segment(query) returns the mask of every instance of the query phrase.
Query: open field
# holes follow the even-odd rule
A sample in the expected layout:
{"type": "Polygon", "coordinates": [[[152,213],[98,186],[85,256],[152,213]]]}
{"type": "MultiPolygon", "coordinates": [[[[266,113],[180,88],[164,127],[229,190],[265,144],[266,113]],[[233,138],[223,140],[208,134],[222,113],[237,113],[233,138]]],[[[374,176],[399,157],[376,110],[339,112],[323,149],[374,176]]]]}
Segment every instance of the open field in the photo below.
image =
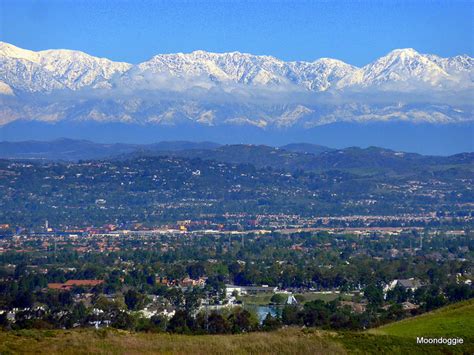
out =
{"type": "Polygon", "coordinates": [[[270,302],[270,300],[273,295],[272,293],[267,293],[269,294],[251,295],[247,295],[239,296],[236,298],[244,303],[242,304],[253,305],[268,305],[270,302]]]}
{"type": "MultiPolygon", "coordinates": [[[[344,299],[350,299],[351,297],[345,294],[332,293],[312,292],[308,292],[306,293],[298,294],[294,294],[294,296],[301,296],[304,298],[303,303],[316,300],[321,300],[327,302],[337,299],[340,295],[344,299]]],[[[271,301],[271,297],[275,294],[271,293],[267,293],[269,294],[249,295],[240,296],[237,298],[245,304],[252,305],[268,305],[271,301]]]]}
{"type": "Polygon", "coordinates": [[[393,353],[397,354],[474,353],[474,299],[446,307],[424,315],[394,323],[364,332],[334,332],[312,329],[288,328],[266,333],[261,332],[237,335],[190,335],[142,333],[133,333],[111,329],[45,330],[29,330],[0,332],[0,354],[30,353],[43,354],[88,354],[92,353],[111,354],[165,353],[182,354],[266,354],[274,353],[283,354],[342,354],[346,353],[367,354],[393,353]],[[464,339],[464,344],[455,346],[427,345],[416,345],[416,335],[428,337],[460,337],[464,339]]]}
{"type": "Polygon", "coordinates": [[[316,300],[321,300],[327,302],[333,301],[334,300],[340,297],[344,300],[351,300],[352,296],[343,293],[339,294],[340,293],[333,293],[313,292],[306,292],[308,293],[298,294],[304,297],[304,302],[308,302],[316,300]]]}

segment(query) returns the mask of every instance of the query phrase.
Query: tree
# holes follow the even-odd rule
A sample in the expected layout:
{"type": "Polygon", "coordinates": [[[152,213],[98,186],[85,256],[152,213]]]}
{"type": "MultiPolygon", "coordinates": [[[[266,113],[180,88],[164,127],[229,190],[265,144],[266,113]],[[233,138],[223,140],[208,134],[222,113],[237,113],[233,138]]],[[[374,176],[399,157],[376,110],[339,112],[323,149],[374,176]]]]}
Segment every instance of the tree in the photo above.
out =
{"type": "Polygon", "coordinates": [[[32,293],[27,291],[22,292],[18,293],[13,303],[13,306],[19,308],[28,308],[32,307],[32,306],[35,301],[35,299],[32,293]]]}
{"type": "Polygon", "coordinates": [[[338,329],[352,329],[357,328],[357,323],[352,315],[350,310],[347,308],[343,308],[341,309],[337,309],[330,317],[330,324],[331,328],[338,329]]]}
{"type": "Polygon", "coordinates": [[[144,297],[134,289],[129,289],[125,294],[124,299],[125,297],[125,303],[127,306],[129,310],[137,310],[141,308],[143,304],[144,300],[144,297]]]}
{"type": "Polygon", "coordinates": [[[14,278],[18,280],[20,277],[26,274],[27,264],[26,262],[22,261],[22,262],[17,265],[16,265],[15,269],[14,278]]]}
{"type": "Polygon", "coordinates": [[[309,302],[304,305],[303,314],[303,321],[306,326],[326,326],[329,322],[329,317],[330,313],[326,306],[325,302],[321,300],[314,300],[316,301],[309,302]]]}
{"type": "Polygon", "coordinates": [[[155,315],[150,318],[154,330],[163,331],[165,331],[167,327],[168,323],[168,318],[164,316],[159,315],[155,315]]]}
{"type": "Polygon", "coordinates": [[[123,300],[124,299],[117,299],[113,301],[102,295],[99,295],[95,300],[94,304],[96,308],[100,309],[107,313],[109,313],[118,312],[123,310],[127,307],[123,300]]]}
{"type": "Polygon", "coordinates": [[[129,330],[134,329],[136,321],[134,317],[123,311],[121,311],[113,315],[113,319],[111,323],[111,326],[116,328],[121,329],[129,330]]]}
{"type": "Polygon", "coordinates": [[[214,312],[213,312],[209,315],[208,320],[208,329],[209,333],[214,334],[219,334],[228,333],[230,330],[230,326],[228,321],[221,314],[214,312]]]}
{"type": "Polygon", "coordinates": [[[0,329],[6,329],[8,327],[9,323],[7,317],[7,313],[5,312],[1,314],[0,315],[0,329]]]}
{"type": "Polygon", "coordinates": [[[399,320],[399,319],[403,318],[404,314],[404,311],[402,305],[398,303],[394,303],[396,304],[392,304],[388,309],[386,313],[386,319],[393,321],[399,320]]]}
{"type": "Polygon", "coordinates": [[[195,279],[197,279],[205,275],[205,268],[203,264],[199,263],[194,263],[196,264],[191,264],[187,266],[186,270],[190,278],[195,279]]]}
{"type": "Polygon", "coordinates": [[[283,323],[288,325],[297,324],[301,324],[302,322],[302,318],[300,314],[299,313],[299,307],[296,305],[287,305],[283,308],[282,313],[282,319],[283,323]]]}
{"type": "Polygon", "coordinates": [[[367,286],[364,291],[364,295],[367,299],[370,305],[376,306],[380,306],[383,302],[384,300],[383,295],[383,291],[381,287],[377,285],[372,283],[367,286]]]}
{"type": "Polygon", "coordinates": [[[175,333],[188,333],[190,330],[190,325],[192,324],[192,320],[186,311],[182,310],[177,310],[174,315],[170,320],[169,324],[168,325],[168,330],[175,333]]]}
{"type": "Polygon", "coordinates": [[[272,331],[278,329],[282,326],[282,321],[278,318],[273,316],[269,313],[268,313],[262,324],[262,329],[266,331],[272,331]]]}
{"type": "Polygon", "coordinates": [[[202,297],[203,297],[202,292],[202,290],[198,288],[194,288],[190,291],[184,293],[185,304],[185,308],[188,313],[193,313],[195,309],[199,306],[199,302],[202,297]]]}
{"type": "Polygon", "coordinates": [[[175,287],[167,289],[166,292],[166,298],[170,300],[170,301],[175,307],[179,307],[182,306],[184,299],[184,295],[180,288],[173,288],[175,287]]]}
{"type": "Polygon", "coordinates": [[[287,298],[287,296],[283,294],[279,293],[275,293],[271,298],[270,301],[275,304],[284,304],[286,302],[287,298]]]}
{"type": "Polygon", "coordinates": [[[61,305],[64,306],[69,306],[73,304],[73,300],[72,296],[70,292],[60,292],[58,296],[58,300],[61,305]]]}
{"type": "Polygon", "coordinates": [[[85,320],[87,316],[87,310],[83,303],[79,302],[80,303],[75,304],[73,308],[70,316],[72,325],[75,323],[84,324],[85,320]]]}
{"type": "Polygon", "coordinates": [[[463,284],[459,285],[455,284],[450,284],[445,287],[444,291],[450,302],[457,302],[463,300],[468,299],[472,297],[473,293],[468,285],[463,284]]]}
{"type": "Polygon", "coordinates": [[[387,293],[387,301],[393,301],[397,303],[401,303],[407,301],[408,297],[408,293],[406,289],[403,287],[397,285],[393,290],[389,290],[387,293]]]}
{"type": "Polygon", "coordinates": [[[250,313],[249,311],[239,307],[234,309],[228,318],[231,327],[231,331],[234,333],[248,332],[254,330],[258,327],[258,320],[255,314],[250,313]]]}

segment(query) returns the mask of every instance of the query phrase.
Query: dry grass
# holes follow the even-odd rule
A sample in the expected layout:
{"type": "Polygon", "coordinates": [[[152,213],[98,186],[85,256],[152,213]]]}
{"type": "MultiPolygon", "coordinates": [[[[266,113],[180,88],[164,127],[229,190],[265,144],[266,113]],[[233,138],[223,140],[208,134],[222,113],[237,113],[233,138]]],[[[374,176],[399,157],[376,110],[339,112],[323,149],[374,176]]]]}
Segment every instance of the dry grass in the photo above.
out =
{"type": "Polygon", "coordinates": [[[134,333],[112,330],[103,331],[87,330],[61,331],[37,331],[5,332],[0,333],[0,353],[71,354],[149,354],[153,353],[172,354],[298,354],[340,354],[345,352],[341,345],[331,339],[333,335],[327,332],[313,331],[307,332],[297,329],[291,328],[268,333],[263,332],[238,335],[206,335],[192,336],[172,334],[156,334],[134,333]]]}

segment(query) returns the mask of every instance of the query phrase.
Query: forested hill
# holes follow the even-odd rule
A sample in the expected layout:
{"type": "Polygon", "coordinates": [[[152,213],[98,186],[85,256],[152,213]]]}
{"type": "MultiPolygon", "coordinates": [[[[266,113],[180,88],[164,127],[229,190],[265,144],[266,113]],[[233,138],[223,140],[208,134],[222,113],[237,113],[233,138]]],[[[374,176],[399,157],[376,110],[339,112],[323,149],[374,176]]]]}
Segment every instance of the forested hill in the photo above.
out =
{"type": "Polygon", "coordinates": [[[365,149],[354,147],[339,150],[329,149],[314,154],[303,151],[290,151],[284,148],[277,148],[261,145],[224,145],[211,150],[207,149],[198,149],[167,152],[158,152],[144,151],[139,153],[143,155],[169,155],[190,158],[198,158],[236,164],[251,164],[258,168],[268,167],[292,171],[300,170],[318,172],[333,170],[354,170],[358,173],[391,172],[400,173],[412,173],[416,171],[433,171],[448,167],[459,168],[472,168],[474,163],[474,153],[463,153],[446,157],[438,156],[425,156],[413,153],[398,152],[376,147],[370,147],[365,149]]]}
{"type": "Polygon", "coordinates": [[[104,144],[81,140],[61,139],[48,142],[33,141],[17,142],[0,142],[0,158],[45,161],[73,161],[97,159],[111,159],[128,160],[141,157],[160,156],[173,156],[193,159],[197,158],[233,164],[250,164],[258,168],[270,167],[274,169],[294,172],[299,170],[317,172],[332,170],[348,170],[359,174],[388,173],[395,174],[430,173],[451,168],[457,170],[449,172],[456,175],[459,169],[471,169],[474,162],[474,153],[463,153],[445,157],[441,156],[428,156],[412,153],[399,152],[376,147],[362,148],[353,147],[342,149],[333,149],[318,145],[302,143],[297,143],[279,147],[241,144],[233,145],[221,145],[210,142],[195,142],[177,141],[161,142],[153,144],[104,144]]]}

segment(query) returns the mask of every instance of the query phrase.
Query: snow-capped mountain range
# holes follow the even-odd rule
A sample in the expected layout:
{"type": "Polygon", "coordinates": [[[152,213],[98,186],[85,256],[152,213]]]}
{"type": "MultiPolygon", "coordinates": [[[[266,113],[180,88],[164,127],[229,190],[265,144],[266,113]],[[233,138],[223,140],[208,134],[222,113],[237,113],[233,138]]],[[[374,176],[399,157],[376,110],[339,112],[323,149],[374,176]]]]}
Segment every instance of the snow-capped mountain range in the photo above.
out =
{"type": "Polygon", "coordinates": [[[310,127],[340,121],[405,120],[445,123],[474,120],[474,59],[464,54],[446,59],[435,55],[421,54],[413,49],[397,49],[367,65],[359,68],[335,59],[323,58],[310,62],[298,61],[286,62],[270,56],[260,56],[236,52],[226,53],[213,53],[198,51],[186,54],[161,54],[135,65],[92,56],[79,51],[59,50],[29,51],[0,41],[0,126],[16,120],[35,120],[53,122],[65,120],[82,121],[86,120],[169,125],[190,121],[209,126],[226,124],[284,128],[293,126],[310,127]]]}

